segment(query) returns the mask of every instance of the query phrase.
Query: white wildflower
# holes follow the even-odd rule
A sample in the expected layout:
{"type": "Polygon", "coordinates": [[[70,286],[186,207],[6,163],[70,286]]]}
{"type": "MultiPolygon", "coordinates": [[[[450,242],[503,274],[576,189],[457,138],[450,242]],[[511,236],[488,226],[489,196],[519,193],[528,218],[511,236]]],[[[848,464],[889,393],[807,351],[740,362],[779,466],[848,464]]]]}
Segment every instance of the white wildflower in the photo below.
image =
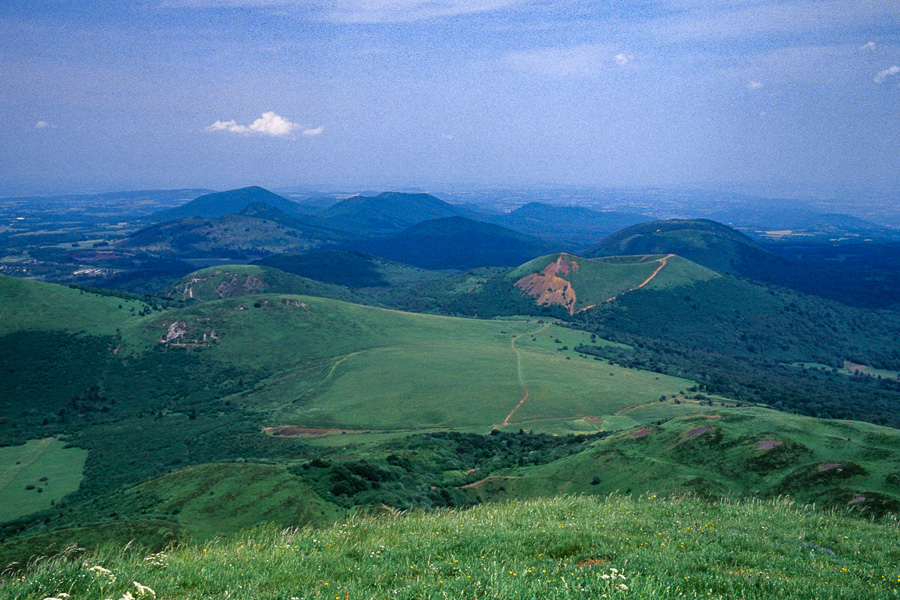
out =
{"type": "Polygon", "coordinates": [[[99,576],[107,576],[111,574],[111,571],[101,566],[97,565],[89,568],[89,570],[93,572],[99,576]]]}
{"type": "Polygon", "coordinates": [[[87,569],[94,573],[99,578],[106,578],[110,584],[116,582],[116,577],[110,570],[98,565],[93,566],[87,569]]]}
{"type": "Polygon", "coordinates": [[[138,596],[142,596],[149,595],[155,598],[157,593],[149,587],[141,584],[136,581],[133,581],[134,586],[136,587],[138,596]]]}
{"type": "Polygon", "coordinates": [[[167,561],[168,555],[164,552],[160,552],[158,553],[152,554],[146,557],[144,560],[146,562],[151,566],[164,567],[168,566],[167,561]]]}

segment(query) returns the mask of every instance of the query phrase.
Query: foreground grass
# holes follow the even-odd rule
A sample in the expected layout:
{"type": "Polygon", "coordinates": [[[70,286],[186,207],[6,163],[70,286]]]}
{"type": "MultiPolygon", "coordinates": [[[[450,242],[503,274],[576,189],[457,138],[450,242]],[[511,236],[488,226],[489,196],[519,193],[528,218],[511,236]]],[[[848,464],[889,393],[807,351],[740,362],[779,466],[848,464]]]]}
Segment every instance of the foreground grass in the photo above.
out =
{"type": "Polygon", "coordinates": [[[233,539],[179,547],[157,555],[112,546],[67,558],[32,562],[23,574],[0,577],[0,595],[13,599],[41,599],[69,594],[71,599],[151,597],[150,588],[157,598],[319,599],[384,598],[602,598],[721,598],[864,599],[900,597],[900,524],[896,519],[874,522],[799,506],[789,501],[702,503],[692,499],[664,500],[651,496],[636,499],[614,496],[606,499],[572,498],[480,506],[469,510],[351,518],[330,528],[280,532],[263,528],[233,539]]]}

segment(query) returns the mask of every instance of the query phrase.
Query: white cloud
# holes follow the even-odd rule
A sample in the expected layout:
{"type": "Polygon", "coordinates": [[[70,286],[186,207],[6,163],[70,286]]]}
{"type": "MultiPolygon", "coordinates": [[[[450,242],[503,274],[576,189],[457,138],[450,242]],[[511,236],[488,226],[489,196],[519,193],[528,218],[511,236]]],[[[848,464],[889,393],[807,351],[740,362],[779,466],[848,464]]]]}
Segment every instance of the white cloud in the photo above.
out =
{"type": "Polygon", "coordinates": [[[45,129],[51,127],[51,126],[47,121],[41,120],[35,124],[35,128],[38,129],[45,129]]]}
{"type": "Polygon", "coordinates": [[[752,89],[759,89],[765,86],[762,82],[761,82],[753,80],[754,81],[750,81],[747,85],[747,88],[752,89]]]}
{"type": "Polygon", "coordinates": [[[877,83],[882,83],[890,76],[897,75],[900,71],[900,66],[894,65],[886,69],[881,71],[875,76],[874,81],[877,83]]]}
{"type": "Polygon", "coordinates": [[[634,56],[630,54],[620,53],[615,55],[614,59],[617,64],[621,66],[627,65],[629,63],[634,60],[634,56]]]}
{"type": "Polygon", "coordinates": [[[219,120],[207,127],[205,131],[214,132],[222,131],[246,135],[264,135],[276,137],[283,137],[298,129],[303,129],[303,135],[314,136],[323,132],[324,126],[316,128],[306,128],[279,115],[272,111],[268,111],[249,125],[238,124],[235,120],[223,121],[219,120]]]}
{"type": "Polygon", "coordinates": [[[862,50],[874,51],[877,47],[877,44],[872,41],[868,42],[859,48],[862,50]]]}

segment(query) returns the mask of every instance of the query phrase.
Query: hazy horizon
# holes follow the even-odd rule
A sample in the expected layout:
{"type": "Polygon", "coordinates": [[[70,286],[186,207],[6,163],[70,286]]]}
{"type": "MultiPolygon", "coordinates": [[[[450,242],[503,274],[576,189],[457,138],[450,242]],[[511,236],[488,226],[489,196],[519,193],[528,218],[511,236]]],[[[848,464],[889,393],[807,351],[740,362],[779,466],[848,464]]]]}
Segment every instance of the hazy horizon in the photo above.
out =
{"type": "Polygon", "coordinates": [[[511,0],[338,0],[144,0],[110,7],[77,0],[0,6],[2,80],[0,139],[8,151],[0,169],[0,193],[22,193],[146,189],[320,186],[374,189],[463,186],[540,188],[549,187],[743,189],[748,193],[797,197],[900,193],[900,118],[900,5],[881,2],[670,1],[619,6],[602,3],[511,0]]]}

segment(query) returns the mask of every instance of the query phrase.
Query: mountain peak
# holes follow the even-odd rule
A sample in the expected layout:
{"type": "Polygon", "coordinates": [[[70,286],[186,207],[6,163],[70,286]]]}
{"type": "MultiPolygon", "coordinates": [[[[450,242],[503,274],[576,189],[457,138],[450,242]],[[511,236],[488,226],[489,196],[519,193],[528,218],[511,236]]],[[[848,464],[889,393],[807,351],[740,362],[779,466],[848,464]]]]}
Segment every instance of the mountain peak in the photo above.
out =
{"type": "Polygon", "coordinates": [[[284,213],[294,214],[299,212],[299,204],[259,186],[250,186],[221,192],[217,192],[203,195],[179,207],[153,214],[153,219],[158,222],[177,219],[192,216],[210,219],[219,217],[229,214],[239,214],[252,204],[259,203],[275,208],[284,213]]]}

